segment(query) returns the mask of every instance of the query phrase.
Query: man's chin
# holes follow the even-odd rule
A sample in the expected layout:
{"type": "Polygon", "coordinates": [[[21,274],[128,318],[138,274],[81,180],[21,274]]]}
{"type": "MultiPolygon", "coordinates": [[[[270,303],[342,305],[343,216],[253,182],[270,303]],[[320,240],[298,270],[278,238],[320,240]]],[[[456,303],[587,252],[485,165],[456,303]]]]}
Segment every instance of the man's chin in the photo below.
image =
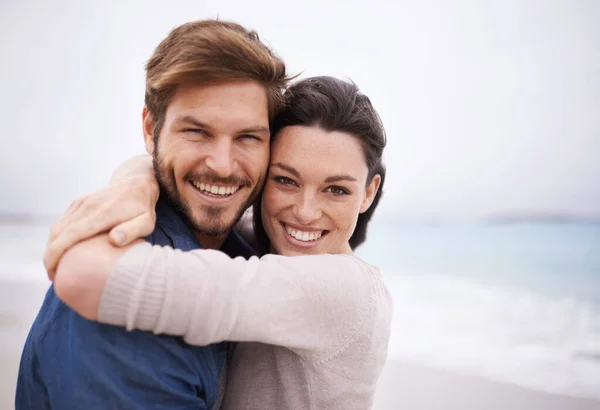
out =
{"type": "Polygon", "coordinates": [[[219,237],[228,234],[229,232],[236,222],[235,218],[230,216],[225,218],[208,214],[201,215],[194,215],[192,222],[193,227],[197,234],[213,237],[219,237]],[[206,221],[211,221],[207,225],[206,221]]]}
{"type": "Polygon", "coordinates": [[[247,208],[243,203],[237,203],[226,206],[208,206],[205,204],[190,201],[186,202],[192,206],[188,208],[187,215],[188,219],[192,224],[195,231],[199,234],[207,236],[221,236],[228,233],[239,220],[247,208]]]}
{"type": "Polygon", "coordinates": [[[232,227],[223,223],[206,225],[208,224],[202,224],[194,223],[193,226],[194,231],[198,234],[209,237],[215,237],[215,238],[223,236],[227,234],[232,227]]]}

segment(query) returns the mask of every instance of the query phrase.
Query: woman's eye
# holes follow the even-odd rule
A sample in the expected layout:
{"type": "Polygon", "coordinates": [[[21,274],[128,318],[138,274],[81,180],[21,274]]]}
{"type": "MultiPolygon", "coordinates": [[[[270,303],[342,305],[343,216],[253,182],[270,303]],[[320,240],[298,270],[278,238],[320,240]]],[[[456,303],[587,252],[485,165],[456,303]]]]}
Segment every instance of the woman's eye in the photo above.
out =
{"type": "Polygon", "coordinates": [[[332,186],[327,188],[327,191],[337,196],[345,195],[349,195],[349,191],[342,187],[336,186],[332,186]]]}
{"type": "Polygon", "coordinates": [[[272,179],[277,182],[283,185],[296,185],[295,181],[287,177],[281,176],[276,176],[272,179]]]}

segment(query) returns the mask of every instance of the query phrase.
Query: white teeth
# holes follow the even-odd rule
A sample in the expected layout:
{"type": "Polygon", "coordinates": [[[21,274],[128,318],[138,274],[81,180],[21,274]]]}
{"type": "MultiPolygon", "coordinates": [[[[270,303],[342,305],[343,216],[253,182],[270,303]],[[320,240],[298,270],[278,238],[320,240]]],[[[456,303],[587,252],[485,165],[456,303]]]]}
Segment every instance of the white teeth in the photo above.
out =
{"type": "Polygon", "coordinates": [[[304,242],[313,241],[318,239],[323,235],[323,231],[317,232],[306,232],[300,231],[290,227],[286,226],[286,230],[288,234],[289,234],[296,239],[304,242]]]}
{"type": "Polygon", "coordinates": [[[211,185],[200,182],[192,181],[192,184],[198,189],[202,191],[208,192],[215,195],[221,195],[226,196],[234,194],[241,187],[237,186],[219,186],[211,185]]]}

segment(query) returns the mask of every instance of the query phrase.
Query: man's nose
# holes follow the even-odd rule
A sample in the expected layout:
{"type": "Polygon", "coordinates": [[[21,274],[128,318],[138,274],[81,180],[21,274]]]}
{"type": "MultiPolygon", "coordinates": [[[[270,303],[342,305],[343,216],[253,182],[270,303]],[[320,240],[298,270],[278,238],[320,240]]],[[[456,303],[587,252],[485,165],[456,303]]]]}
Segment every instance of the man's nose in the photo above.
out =
{"type": "Polygon", "coordinates": [[[215,141],[213,145],[205,164],[218,176],[224,178],[228,177],[233,173],[234,163],[231,140],[228,138],[220,138],[215,141]]]}

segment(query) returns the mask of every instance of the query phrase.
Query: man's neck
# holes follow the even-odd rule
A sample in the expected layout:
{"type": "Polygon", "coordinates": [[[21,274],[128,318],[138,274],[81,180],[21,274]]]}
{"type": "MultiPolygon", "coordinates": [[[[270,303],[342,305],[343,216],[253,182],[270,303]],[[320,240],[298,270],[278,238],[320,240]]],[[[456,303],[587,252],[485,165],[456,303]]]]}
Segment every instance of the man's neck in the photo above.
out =
{"type": "Polygon", "coordinates": [[[228,233],[224,235],[220,236],[214,236],[204,235],[194,231],[196,237],[204,249],[220,249],[222,246],[228,234],[228,233]]]}

